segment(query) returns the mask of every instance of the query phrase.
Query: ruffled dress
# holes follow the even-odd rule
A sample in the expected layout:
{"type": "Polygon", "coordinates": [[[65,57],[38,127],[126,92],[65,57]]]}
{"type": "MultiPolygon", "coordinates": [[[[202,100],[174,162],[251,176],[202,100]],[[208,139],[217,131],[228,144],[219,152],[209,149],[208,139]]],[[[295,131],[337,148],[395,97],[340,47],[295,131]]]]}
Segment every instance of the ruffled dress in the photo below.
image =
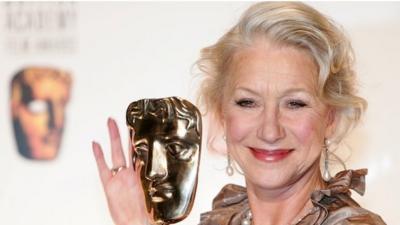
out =
{"type": "MultiPolygon", "coordinates": [[[[309,213],[295,224],[298,225],[386,225],[380,216],[363,208],[351,198],[351,194],[350,190],[355,190],[358,194],[363,195],[365,191],[365,176],[367,173],[367,169],[361,169],[359,170],[347,170],[340,172],[327,183],[327,188],[325,189],[314,191],[310,197],[313,204],[313,207],[309,213]]],[[[229,184],[224,187],[214,199],[213,203],[213,207],[211,211],[201,214],[200,225],[240,225],[249,210],[247,194],[245,188],[234,184],[229,184]]]]}

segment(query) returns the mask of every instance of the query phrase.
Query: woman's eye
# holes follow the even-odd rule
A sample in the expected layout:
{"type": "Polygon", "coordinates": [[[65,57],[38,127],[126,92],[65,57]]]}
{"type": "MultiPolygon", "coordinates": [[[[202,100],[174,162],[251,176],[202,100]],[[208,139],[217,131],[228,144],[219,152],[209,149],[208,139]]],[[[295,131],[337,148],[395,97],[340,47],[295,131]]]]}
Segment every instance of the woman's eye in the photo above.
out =
{"type": "Polygon", "coordinates": [[[236,101],[235,100],[236,105],[241,106],[239,107],[244,107],[248,108],[255,107],[256,105],[254,100],[250,99],[241,99],[236,101]]]}
{"type": "Polygon", "coordinates": [[[304,101],[300,100],[290,100],[288,103],[288,107],[292,109],[302,108],[307,106],[307,105],[304,101]]]}

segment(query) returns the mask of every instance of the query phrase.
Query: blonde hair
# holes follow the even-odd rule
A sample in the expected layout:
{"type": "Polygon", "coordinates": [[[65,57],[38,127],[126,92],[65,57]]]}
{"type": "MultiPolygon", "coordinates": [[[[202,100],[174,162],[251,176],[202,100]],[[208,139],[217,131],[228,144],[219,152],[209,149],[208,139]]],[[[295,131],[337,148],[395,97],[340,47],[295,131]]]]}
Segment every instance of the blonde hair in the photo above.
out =
{"type": "Polygon", "coordinates": [[[203,77],[199,91],[198,100],[201,105],[205,107],[206,112],[220,120],[223,94],[221,92],[227,84],[227,77],[229,77],[229,68],[234,54],[241,49],[250,46],[255,37],[263,37],[274,43],[306,50],[314,60],[319,69],[318,86],[319,96],[325,104],[332,106],[336,111],[338,122],[338,126],[332,141],[339,143],[350,129],[356,125],[367,105],[364,99],[356,95],[356,75],[353,68],[354,56],[352,46],[342,30],[332,21],[308,5],[297,2],[262,2],[253,5],[244,13],[238,23],[223,36],[213,45],[202,49],[200,58],[196,63],[203,77]]]}

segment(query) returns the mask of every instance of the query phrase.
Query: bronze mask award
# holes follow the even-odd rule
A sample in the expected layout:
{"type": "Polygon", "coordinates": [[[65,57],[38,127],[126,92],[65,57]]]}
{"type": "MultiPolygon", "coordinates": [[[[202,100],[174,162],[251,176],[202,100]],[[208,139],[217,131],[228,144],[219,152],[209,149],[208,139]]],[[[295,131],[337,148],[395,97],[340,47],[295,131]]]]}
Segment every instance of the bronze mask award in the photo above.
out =
{"type": "Polygon", "coordinates": [[[201,115],[198,109],[190,102],[176,97],[170,97],[158,99],[144,99],[133,102],[129,105],[126,114],[127,124],[130,131],[131,145],[131,154],[135,170],[139,172],[141,180],[141,184],[145,195],[146,207],[149,216],[154,223],[158,225],[164,225],[178,222],[186,218],[192,208],[196,191],[201,147],[201,115]]]}

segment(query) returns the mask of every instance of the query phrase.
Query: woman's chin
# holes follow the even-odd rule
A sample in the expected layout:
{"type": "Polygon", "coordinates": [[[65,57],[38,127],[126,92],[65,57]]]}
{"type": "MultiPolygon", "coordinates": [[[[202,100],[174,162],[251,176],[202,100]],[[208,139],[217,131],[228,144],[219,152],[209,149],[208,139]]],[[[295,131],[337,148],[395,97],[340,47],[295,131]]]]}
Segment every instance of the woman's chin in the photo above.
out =
{"type": "Polygon", "coordinates": [[[293,173],[292,173],[288,171],[279,171],[271,170],[267,171],[265,169],[258,171],[254,171],[245,174],[246,180],[246,184],[248,187],[251,186],[258,187],[258,188],[274,190],[286,187],[292,183],[293,182],[291,178],[294,177],[293,173]]]}

